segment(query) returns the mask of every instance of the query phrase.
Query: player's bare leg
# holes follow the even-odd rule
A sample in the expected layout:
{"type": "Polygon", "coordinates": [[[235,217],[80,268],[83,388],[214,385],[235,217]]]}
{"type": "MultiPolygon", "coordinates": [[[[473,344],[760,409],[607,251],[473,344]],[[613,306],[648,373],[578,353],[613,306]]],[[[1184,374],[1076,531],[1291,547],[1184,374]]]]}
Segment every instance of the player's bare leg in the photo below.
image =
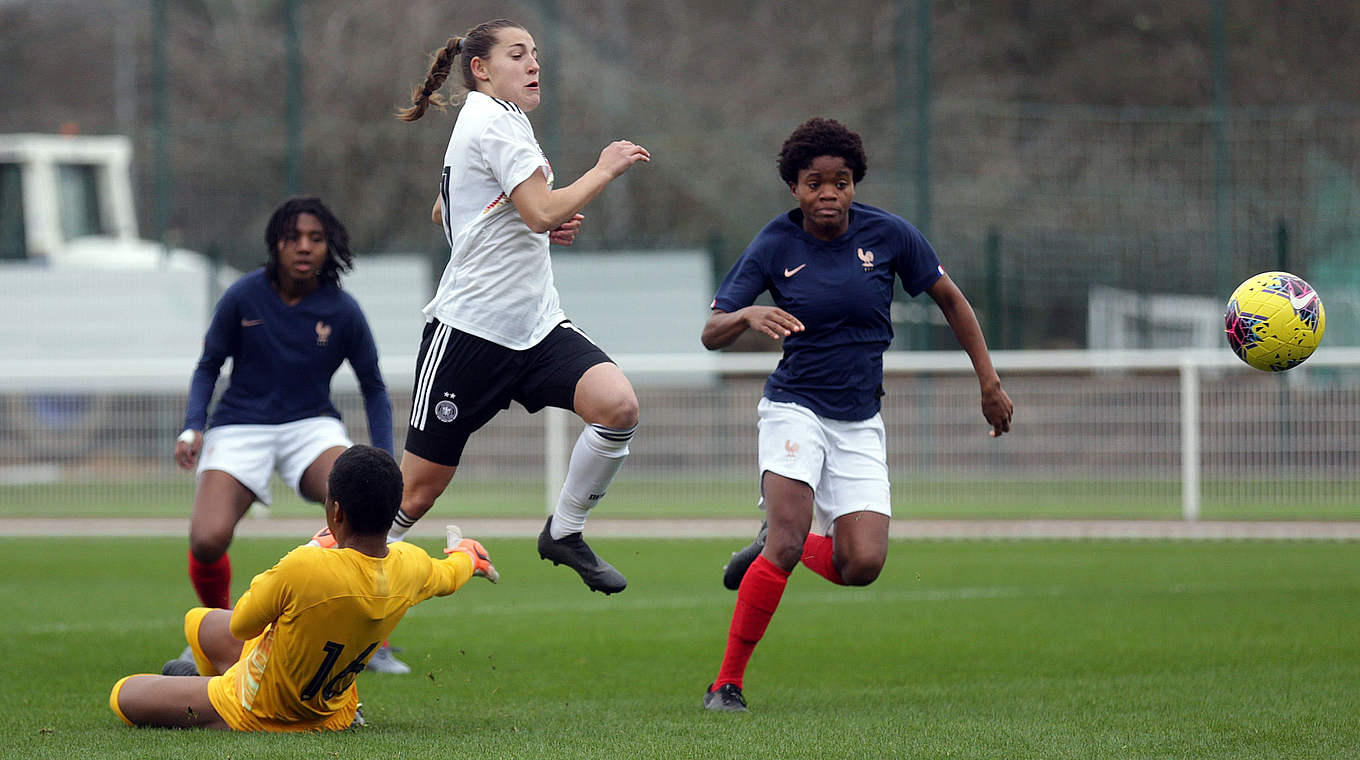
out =
{"type": "Polygon", "coordinates": [[[134,675],[121,680],[115,685],[110,697],[111,707],[126,721],[136,726],[150,726],[184,728],[199,727],[228,730],[228,726],[213,706],[208,695],[209,676],[186,676],[134,675]]]}
{"type": "MultiPolygon", "coordinates": [[[[865,510],[840,516],[835,520],[833,561],[836,570],[844,585],[863,586],[873,583],[880,574],[887,555],[890,517],[884,514],[865,510]]],[[[813,566],[805,552],[803,559],[804,565],[813,566]]]]}
{"type": "Polygon", "coordinates": [[[573,398],[574,410],[587,424],[598,424],[613,428],[625,429],[635,427],[639,419],[639,404],[630,382],[616,364],[604,362],[589,368],[579,379],[573,398]]]}
{"type": "Polygon", "coordinates": [[[346,451],[345,447],[337,446],[328,449],[320,454],[304,471],[299,482],[299,493],[307,500],[318,503],[324,502],[327,491],[327,480],[335,460],[346,451]]]}
{"type": "Polygon", "coordinates": [[[636,394],[623,372],[614,363],[604,362],[589,368],[578,381],[573,396],[573,409],[587,424],[574,446],[559,500],[539,537],[538,545],[540,556],[557,564],[564,564],[577,571],[589,588],[608,594],[623,591],[627,582],[623,575],[596,554],[585,542],[582,535],[588,513],[603,497],[629,452],[628,446],[637,426],[639,411],[636,394]]]}
{"type": "MultiPolygon", "coordinates": [[[[769,536],[769,526],[768,505],[778,502],[798,505],[796,512],[800,515],[806,510],[809,527],[813,498],[811,489],[806,484],[766,472],[762,482],[763,501],[767,506],[767,517],[762,523],[756,537],[751,543],[734,553],[724,567],[723,584],[730,590],[737,590],[749,566],[764,552],[769,536]]],[[[800,516],[794,524],[789,525],[789,530],[796,530],[803,520],[800,516]]],[[[785,542],[791,539],[785,535],[785,542]]]]}
{"type": "Polygon", "coordinates": [[[212,664],[217,673],[225,673],[240,657],[243,647],[243,642],[236,638],[230,631],[231,612],[227,610],[212,610],[205,615],[198,628],[198,643],[201,650],[212,664]]]}
{"type": "Polygon", "coordinates": [[[809,484],[766,471],[762,477],[762,494],[766,509],[768,530],[767,540],[761,552],[751,563],[740,583],[723,659],[718,675],[704,694],[702,704],[708,710],[741,712],[747,709],[742,690],[745,670],[755,648],[763,636],[779,604],[790,573],[799,563],[813,517],[813,492],[809,484]]]}
{"type": "Polygon", "coordinates": [[[444,465],[424,458],[409,451],[402,452],[400,467],[403,478],[402,502],[392,530],[389,534],[389,541],[402,539],[409,528],[429,511],[448,486],[457,470],[456,466],[444,465]]]}
{"type": "Polygon", "coordinates": [[[762,497],[766,507],[767,529],[768,535],[761,555],[780,569],[787,573],[792,571],[800,559],[804,541],[811,528],[813,513],[813,492],[809,484],[766,471],[762,477],[762,497]]]}
{"type": "Polygon", "coordinates": [[[160,674],[167,676],[210,676],[222,674],[239,659],[243,648],[243,643],[230,632],[231,610],[195,608],[185,612],[185,635],[189,645],[179,657],[164,663],[160,674]]]}
{"type": "Polygon", "coordinates": [[[215,561],[227,551],[233,537],[236,525],[255,500],[254,494],[228,473],[216,469],[203,472],[195,492],[190,527],[190,550],[196,558],[205,563],[215,561]]]}
{"type": "Polygon", "coordinates": [[[254,494],[228,473],[216,469],[202,472],[195,493],[189,533],[190,576],[201,602],[208,607],[230,607],[230,565],[226,553],[234,535],[235,527],[254,501],[254,494]]]}
{"type": "MultiPolygon", "coordinates": [[[[863,509],[837,518],[832,536],[808,532],[805,537],[800,560],[803,565],[838,585],[859,586],[869,585],[876,580],[885,562],[888,544],[890,518],[884,514],[863,509]]],[[[747,570],[758,555],[762,554],[767,541],[768,522],[763,523],[755,541],[733,554],[724,570],[724,585],[733,591],[738,588],[747,570]]]]}

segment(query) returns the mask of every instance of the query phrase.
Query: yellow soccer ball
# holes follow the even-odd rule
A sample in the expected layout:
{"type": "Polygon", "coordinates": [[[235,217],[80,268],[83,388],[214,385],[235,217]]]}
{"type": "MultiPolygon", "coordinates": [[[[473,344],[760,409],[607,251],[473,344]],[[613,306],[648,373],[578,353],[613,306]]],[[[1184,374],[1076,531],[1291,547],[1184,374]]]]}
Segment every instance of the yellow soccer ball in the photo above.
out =
{"type": "Polygon", "coordinates": [[[1325,331],[1325,312],[1318,294],[1305,280],[1287,272],[1271,271],[1251,277],[1236,288],[1229,299],[1225,315],[1225,334],[1230,347],[1238,357],[1251,366],[1264,371],[1277,372],[1287,370],[1303,362],[1315,351],[1325,331]]]}

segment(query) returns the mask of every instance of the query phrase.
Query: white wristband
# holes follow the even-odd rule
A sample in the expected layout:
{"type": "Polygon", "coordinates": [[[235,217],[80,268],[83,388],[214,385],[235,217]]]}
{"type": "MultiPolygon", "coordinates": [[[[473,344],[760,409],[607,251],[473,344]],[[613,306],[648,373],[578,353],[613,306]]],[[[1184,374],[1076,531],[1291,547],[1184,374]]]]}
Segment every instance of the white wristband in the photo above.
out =
{"type": "Polygon", "coordinates": [[[192,429],[186,429],[178,436],[177,441],[187,445],[191,445],[195,442],[197,433],[192,429]]]}

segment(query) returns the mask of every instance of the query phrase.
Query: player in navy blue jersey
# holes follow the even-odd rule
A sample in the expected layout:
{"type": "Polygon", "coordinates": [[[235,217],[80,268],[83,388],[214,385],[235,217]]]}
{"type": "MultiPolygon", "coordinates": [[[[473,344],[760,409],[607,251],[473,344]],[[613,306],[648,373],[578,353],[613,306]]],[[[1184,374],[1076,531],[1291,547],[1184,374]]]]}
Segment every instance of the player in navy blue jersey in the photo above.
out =
{"type": "Polygon", "coordinates": [[[265,229],[268,261],[233,284],[218,301],[191,384],[182,434],[175,444],[175,458],[181,469],[198,469],[189,538],[189,575],[203,606],[229,608],[231,568],[227,553],[236,525],[254,501],[270,504],[269,478],[274,471],[308,501],[324,502],[327,478],[335,459],[352,445],[329,394],[332,377],[347,359],[359,380],[373,446],[393,452],[392,410],[370,328],[356,300],[340,288],[340,274],[351,269],[353,260],[345,227],[318,198],[294,198],[275,209],[265,229]],[[221,367],[229,356],[233,360],[228,384],[209,418],[208,408],[221,367]]]}
{"type": "Polygon", "coordinates": [[[880,414],[883,354],[892,340],[890,309],[896,279],[912,297],[925,292],[936,302],[970,359],[981,387],[981,410],[993,437],[1009,432],[1013,406],[994,369],[976,317],[964,295],[943,270],[931,245],[915,227],[893,214],[854,201],[855,189],[866,173],[867,163],[860,136],[833,120],[814,118],[799,126],[785,142],[778,159],[779,173],[799,205],[762,228],[720,285],[701,339],[707,349],[722,349],[749,328],[783,342],[783,357],[768,379],[759,406],[758,454],[765,521],[754,543],[733,555],[723,581],[738,594],[721,669],[702,699],[704,708],[723,711],[746,711],[742,687],[747,664],[779,604],[790,574],[799,563],[839,585],[868,585],[878,577],[886,556],[891,509],[884,429],[880,414]],[[775,306],[754,305],[756,298],[768,290],[775,306]],[[814,514],[824,534],[812,533],[814,514]]]}

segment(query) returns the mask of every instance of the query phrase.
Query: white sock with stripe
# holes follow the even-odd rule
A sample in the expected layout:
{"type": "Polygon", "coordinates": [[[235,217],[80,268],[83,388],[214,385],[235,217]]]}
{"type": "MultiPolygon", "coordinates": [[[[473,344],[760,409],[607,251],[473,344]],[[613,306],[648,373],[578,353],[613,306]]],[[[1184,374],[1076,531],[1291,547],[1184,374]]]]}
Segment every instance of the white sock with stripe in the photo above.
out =
{"type": "Polygon", "coordinates": [[[574,446],[563,486],[553,517],[550,533],[554,541],[569,534],[583,531],[587,514],[605,494],[610,484],[629,453],[629,443],[637,428],[618,429],[590,423],[582,432],[574,446]]]}
{"type": "Polygon", "coordinates": [[[399,541],[403,541],[405,536],[417,519],[409,516],[403,510],[399,509],[388,532],[387,543],[391,543],[399,541]]]}

